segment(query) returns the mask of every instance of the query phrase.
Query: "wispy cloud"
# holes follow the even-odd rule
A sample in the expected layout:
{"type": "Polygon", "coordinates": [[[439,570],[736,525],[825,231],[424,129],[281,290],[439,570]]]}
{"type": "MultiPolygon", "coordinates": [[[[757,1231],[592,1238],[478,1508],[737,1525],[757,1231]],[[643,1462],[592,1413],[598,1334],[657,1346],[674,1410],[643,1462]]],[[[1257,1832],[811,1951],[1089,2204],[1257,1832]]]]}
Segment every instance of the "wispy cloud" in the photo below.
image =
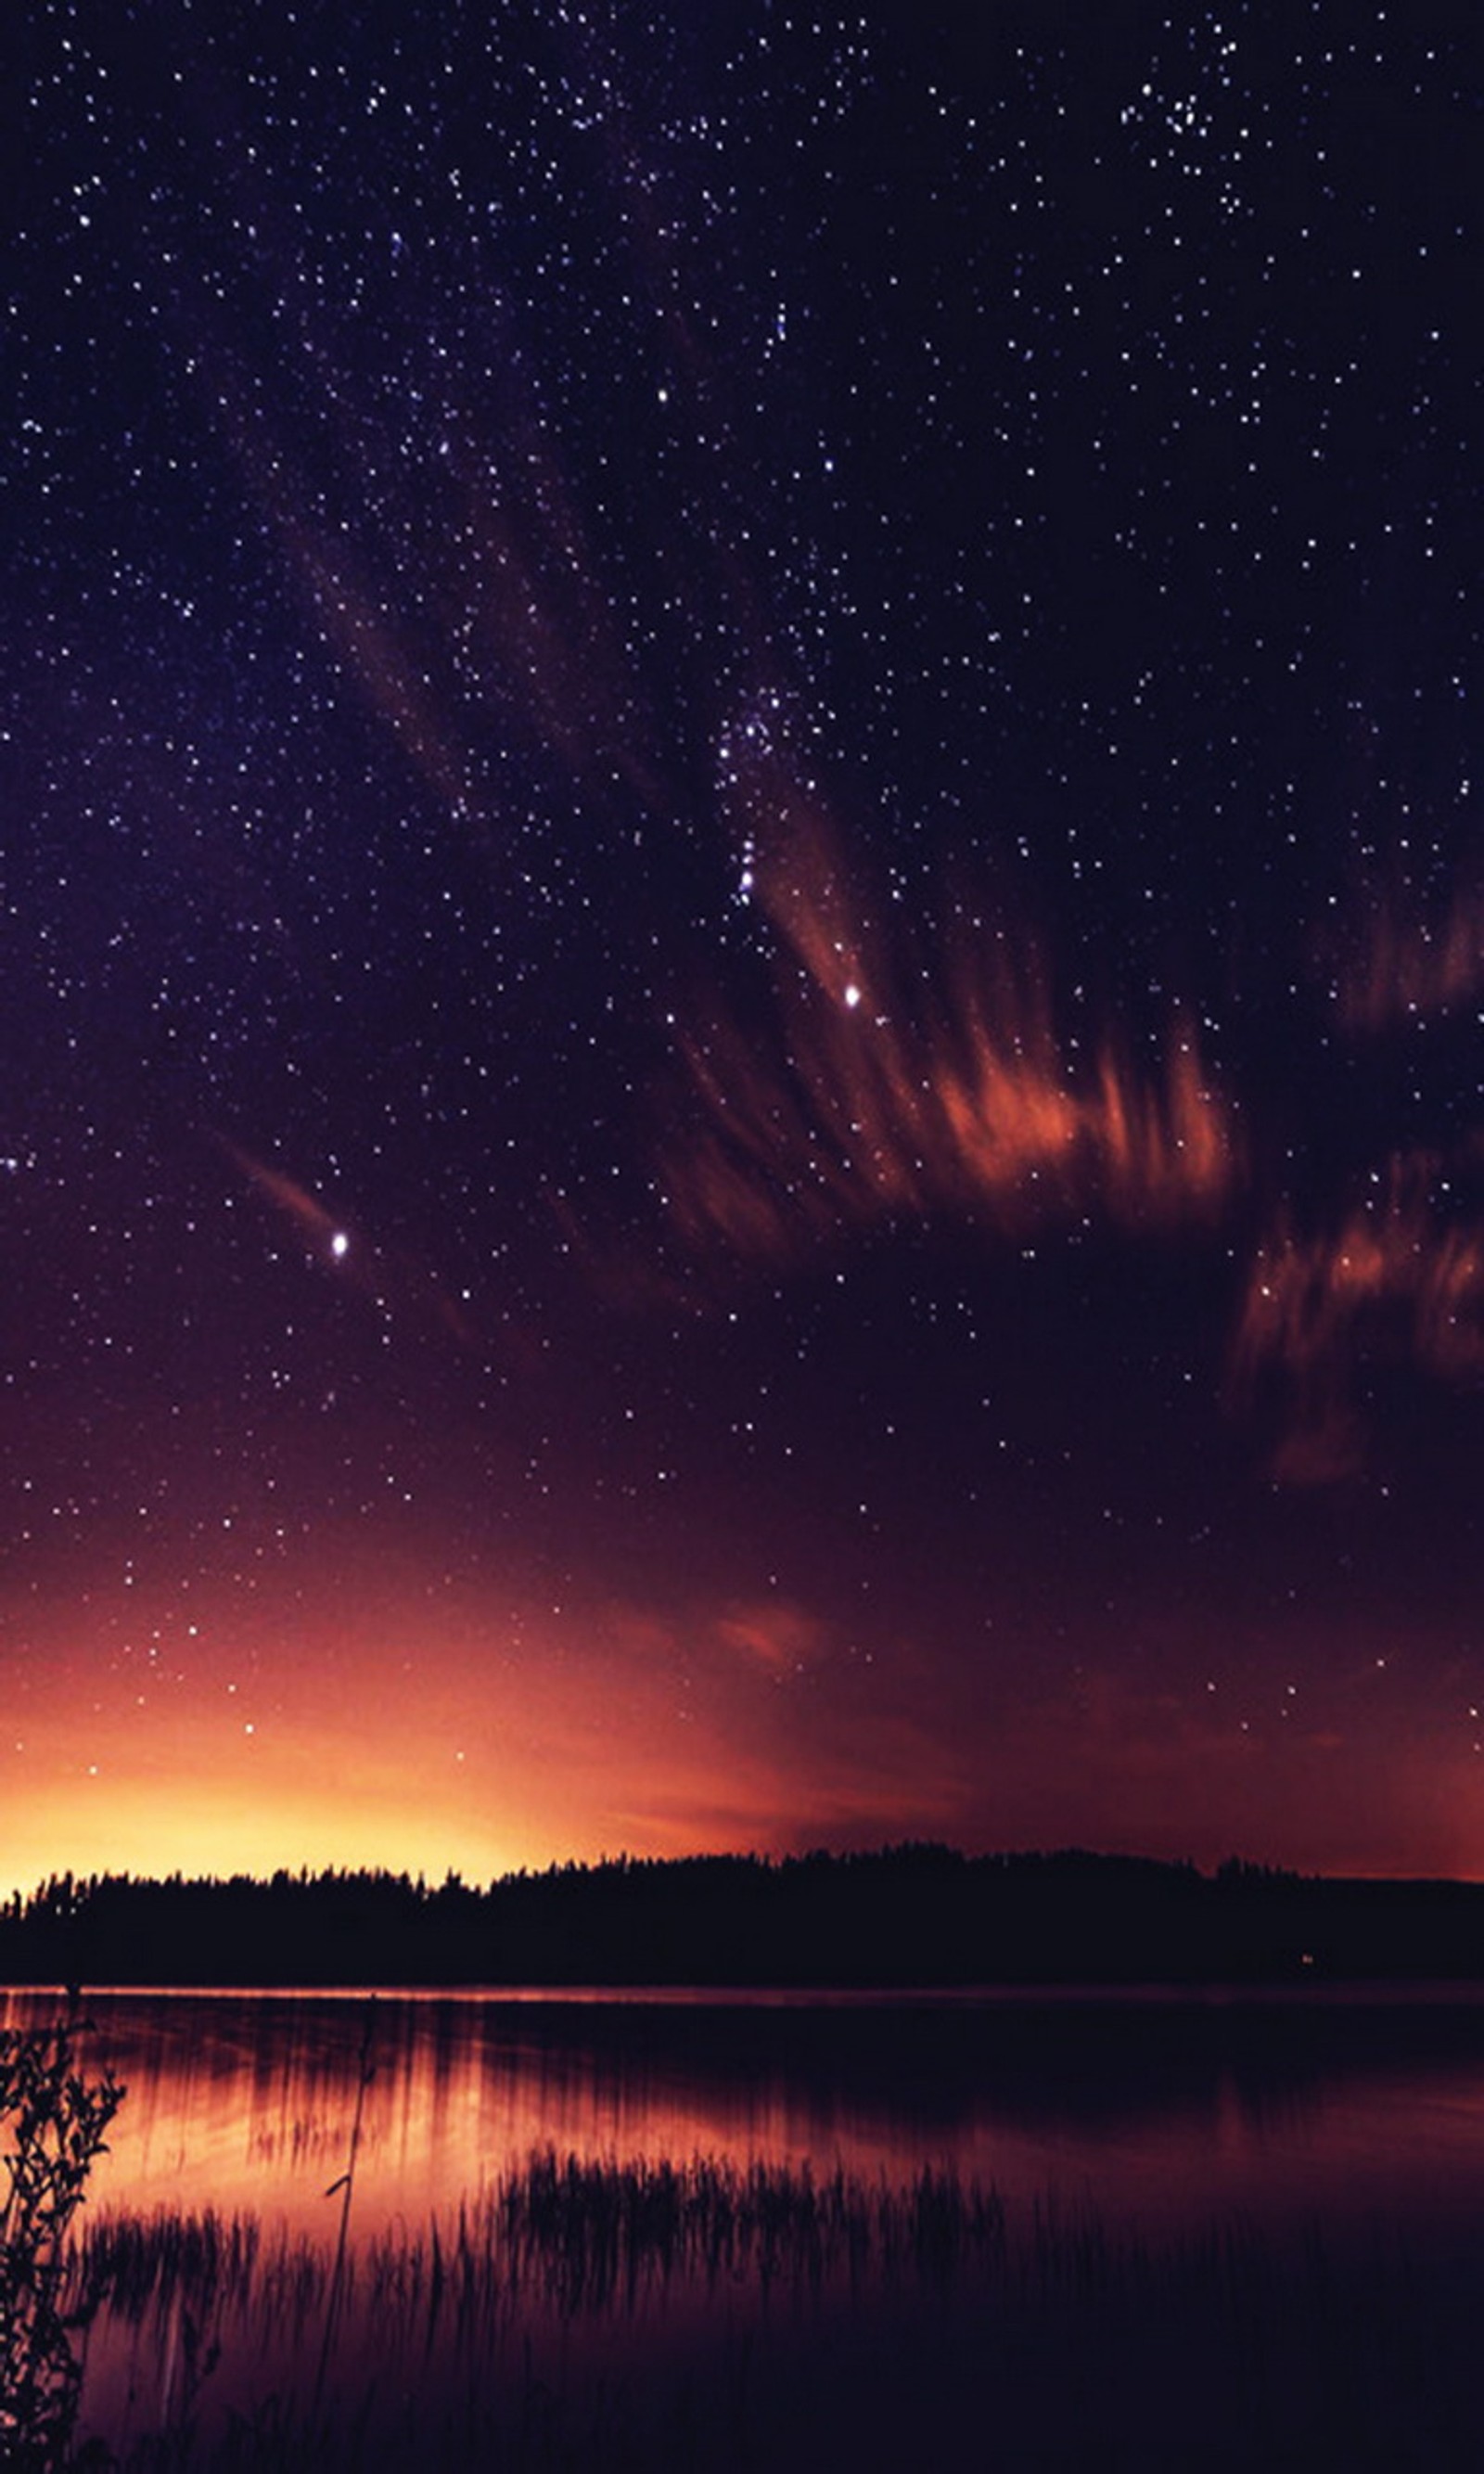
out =
{"type": "Polygon", "coordinates": [[[776,1680],[804,1671],[828,1649],[828,1628],[802,1607],[786,1600],[766,1599],[731,1609],[717,1619],[714,1632],[721,1644],[776,1680]]]}
{"type": "Polygon", "coordinates": [[[1322,940],[1321,960],[1329,977],[1334,1004],[1341,1023],[1351,1032],[1376,1033],[1410,1019],[1426,1018],[1468,1005],[1484,987],[1484,889],[1458,885],[1443,903],[1421,907],[1370,887],[1357,903],[1349,927],[1322,940]]]}
{"type": "Polygon", "coordinates": [[[467,1311],[425,1267],[405,1255],[372,1246],[358,1229],[335,1215],[317,1194],[284,1169],[263,1159],[227,1136],[214,1137],[225,1155],[281,1219],[295,1229],[309,1252],[333,1268],[337,1276],[386,1313],[393,1304],[417,1307],[442,1324],[462,1346],[483,1350],[483,1344],[467,1311]]]}
{"type": "Polygon", "coordinates": [[[665,1146],[661,1177],[674,1226],[693,1249],[718,1241],[738,1255],[781,1263],[821,1240],[888,1218],[975,1217],[1010,1232],[1100,1215],[1125,1226],[1165,1225],[1218,1211],[1240,1174],[1242,1154],[1231,1109],[1203,1057],[1191,1022],[1172,1012],[1159,1058],[1141,1062],[1111,1030],[1083,1050],[1058,1032],[1045,969],[1032,941],[1002,923],[959,932],[920,958],[868,918],[827,821],[794,796],[773,851],[758,857],[752,887],[779,940],[771,1025],[762,1039],[724,1017],[681,1043],[699,1121],[665,1146]]]}
{"type": "Polygon", "coordinates": [[[1393,1155],[1368,1198],[1349,1210],[1336,1226],[1304,1236],[1286,1213],[1278,1216],[1253,1263],[1232,1344],[1231,1366],[1237,1398],[1250,1405],[1265,1383],[1277,1387],[1282,1428],[1273,1473],[1298,1483],[1320,1483],[1351,1475],[1364,1459],[1365,1428],[1357,1396],[1357,1376],[1363,1360],[1404,1362],[1447,1382],[1474,1377],[1484,1369],[1484,1232],[1471,1220],[1444,1216],[1443,1167],[1435,1154],[1418,1152],[1393,1155]]]}

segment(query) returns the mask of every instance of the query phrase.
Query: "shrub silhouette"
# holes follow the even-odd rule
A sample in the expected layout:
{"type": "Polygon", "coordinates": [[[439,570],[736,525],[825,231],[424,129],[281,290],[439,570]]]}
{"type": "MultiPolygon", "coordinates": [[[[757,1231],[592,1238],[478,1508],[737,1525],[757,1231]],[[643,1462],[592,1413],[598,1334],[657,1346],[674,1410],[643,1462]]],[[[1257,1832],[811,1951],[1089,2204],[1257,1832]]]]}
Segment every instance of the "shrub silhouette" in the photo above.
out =
{"type": "Polygon", "coordinates": [[[36,2029],[0,2029],[0,2118],[7,2143],[3,2162],[9,2184],[0,2209],[0,2466],[47,2474],[64,2462],[77,2409],[82,2375],[61,2302],[67,2231],[124,2091],[109,2071],[90,2082],[80,2073],[74,2050],[78,2022],[65,2021],[36,2029]]]}

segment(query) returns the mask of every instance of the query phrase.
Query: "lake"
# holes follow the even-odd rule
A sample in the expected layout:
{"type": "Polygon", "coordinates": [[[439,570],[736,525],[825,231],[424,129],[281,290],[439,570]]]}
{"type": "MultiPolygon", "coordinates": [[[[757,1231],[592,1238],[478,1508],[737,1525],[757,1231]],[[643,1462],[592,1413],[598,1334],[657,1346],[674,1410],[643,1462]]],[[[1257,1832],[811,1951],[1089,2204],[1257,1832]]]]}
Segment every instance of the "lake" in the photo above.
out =
{"type": "MultiPolygon", "coordinates": [[[[129,2090],[88,2190],[74,2280],[83,2377],[76,2434],[104,2464],[635,2467],[1478,2465],[1484,2454],[1474,2366],[1484,2289],[1484,2004],[1416,1990],[1319,1995],[924,1996],[98,1994],[88,1996],[87,2067],[110,2066],[129,2090]]],[[[54,1998],[0,1996],[4,2025],[51,2019],[54,1998]]]]}

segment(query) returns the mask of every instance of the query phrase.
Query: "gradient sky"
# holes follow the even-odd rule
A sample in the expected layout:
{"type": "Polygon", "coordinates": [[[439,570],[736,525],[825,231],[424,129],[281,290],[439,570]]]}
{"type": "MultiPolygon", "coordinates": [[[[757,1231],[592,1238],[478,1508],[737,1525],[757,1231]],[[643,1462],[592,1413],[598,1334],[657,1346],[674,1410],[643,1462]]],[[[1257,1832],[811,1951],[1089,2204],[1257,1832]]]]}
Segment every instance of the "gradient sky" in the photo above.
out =
{"type": "Polygon", "coordinates": [[[75,1871],[380,1863],[472,1875],[602,1853],[952,1839],[1484,1875],[1484,748],[1480,744],[1481,23],[1473,5],[873,5],[849,13],[752,1],[357,8],[35,2],[6,33],[17,230],[9,239],[0,1121],[0,1882],[75,1871]]]}

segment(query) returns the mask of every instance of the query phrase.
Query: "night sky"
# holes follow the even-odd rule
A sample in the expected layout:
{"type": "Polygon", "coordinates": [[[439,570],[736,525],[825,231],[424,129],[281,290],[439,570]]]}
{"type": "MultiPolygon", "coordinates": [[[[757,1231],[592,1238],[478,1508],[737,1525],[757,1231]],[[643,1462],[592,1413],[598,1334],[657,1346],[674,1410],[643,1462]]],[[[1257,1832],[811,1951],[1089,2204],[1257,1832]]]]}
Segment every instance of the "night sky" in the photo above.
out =
{"type": "Polygon", "coordinates": [[[8,22],[5,445],[0,1201],[0,1875],[377,1863],[474,1877],[563,1857],[947,1838],[970,1848],[1071,1845],[1337,1869],[1484,1874],[1484,697],[1479,482],[1484,35],[1473,0],[924,5],[810,12],[780,0],[502,0],[487,7],[33,0],[8,22]]]}

